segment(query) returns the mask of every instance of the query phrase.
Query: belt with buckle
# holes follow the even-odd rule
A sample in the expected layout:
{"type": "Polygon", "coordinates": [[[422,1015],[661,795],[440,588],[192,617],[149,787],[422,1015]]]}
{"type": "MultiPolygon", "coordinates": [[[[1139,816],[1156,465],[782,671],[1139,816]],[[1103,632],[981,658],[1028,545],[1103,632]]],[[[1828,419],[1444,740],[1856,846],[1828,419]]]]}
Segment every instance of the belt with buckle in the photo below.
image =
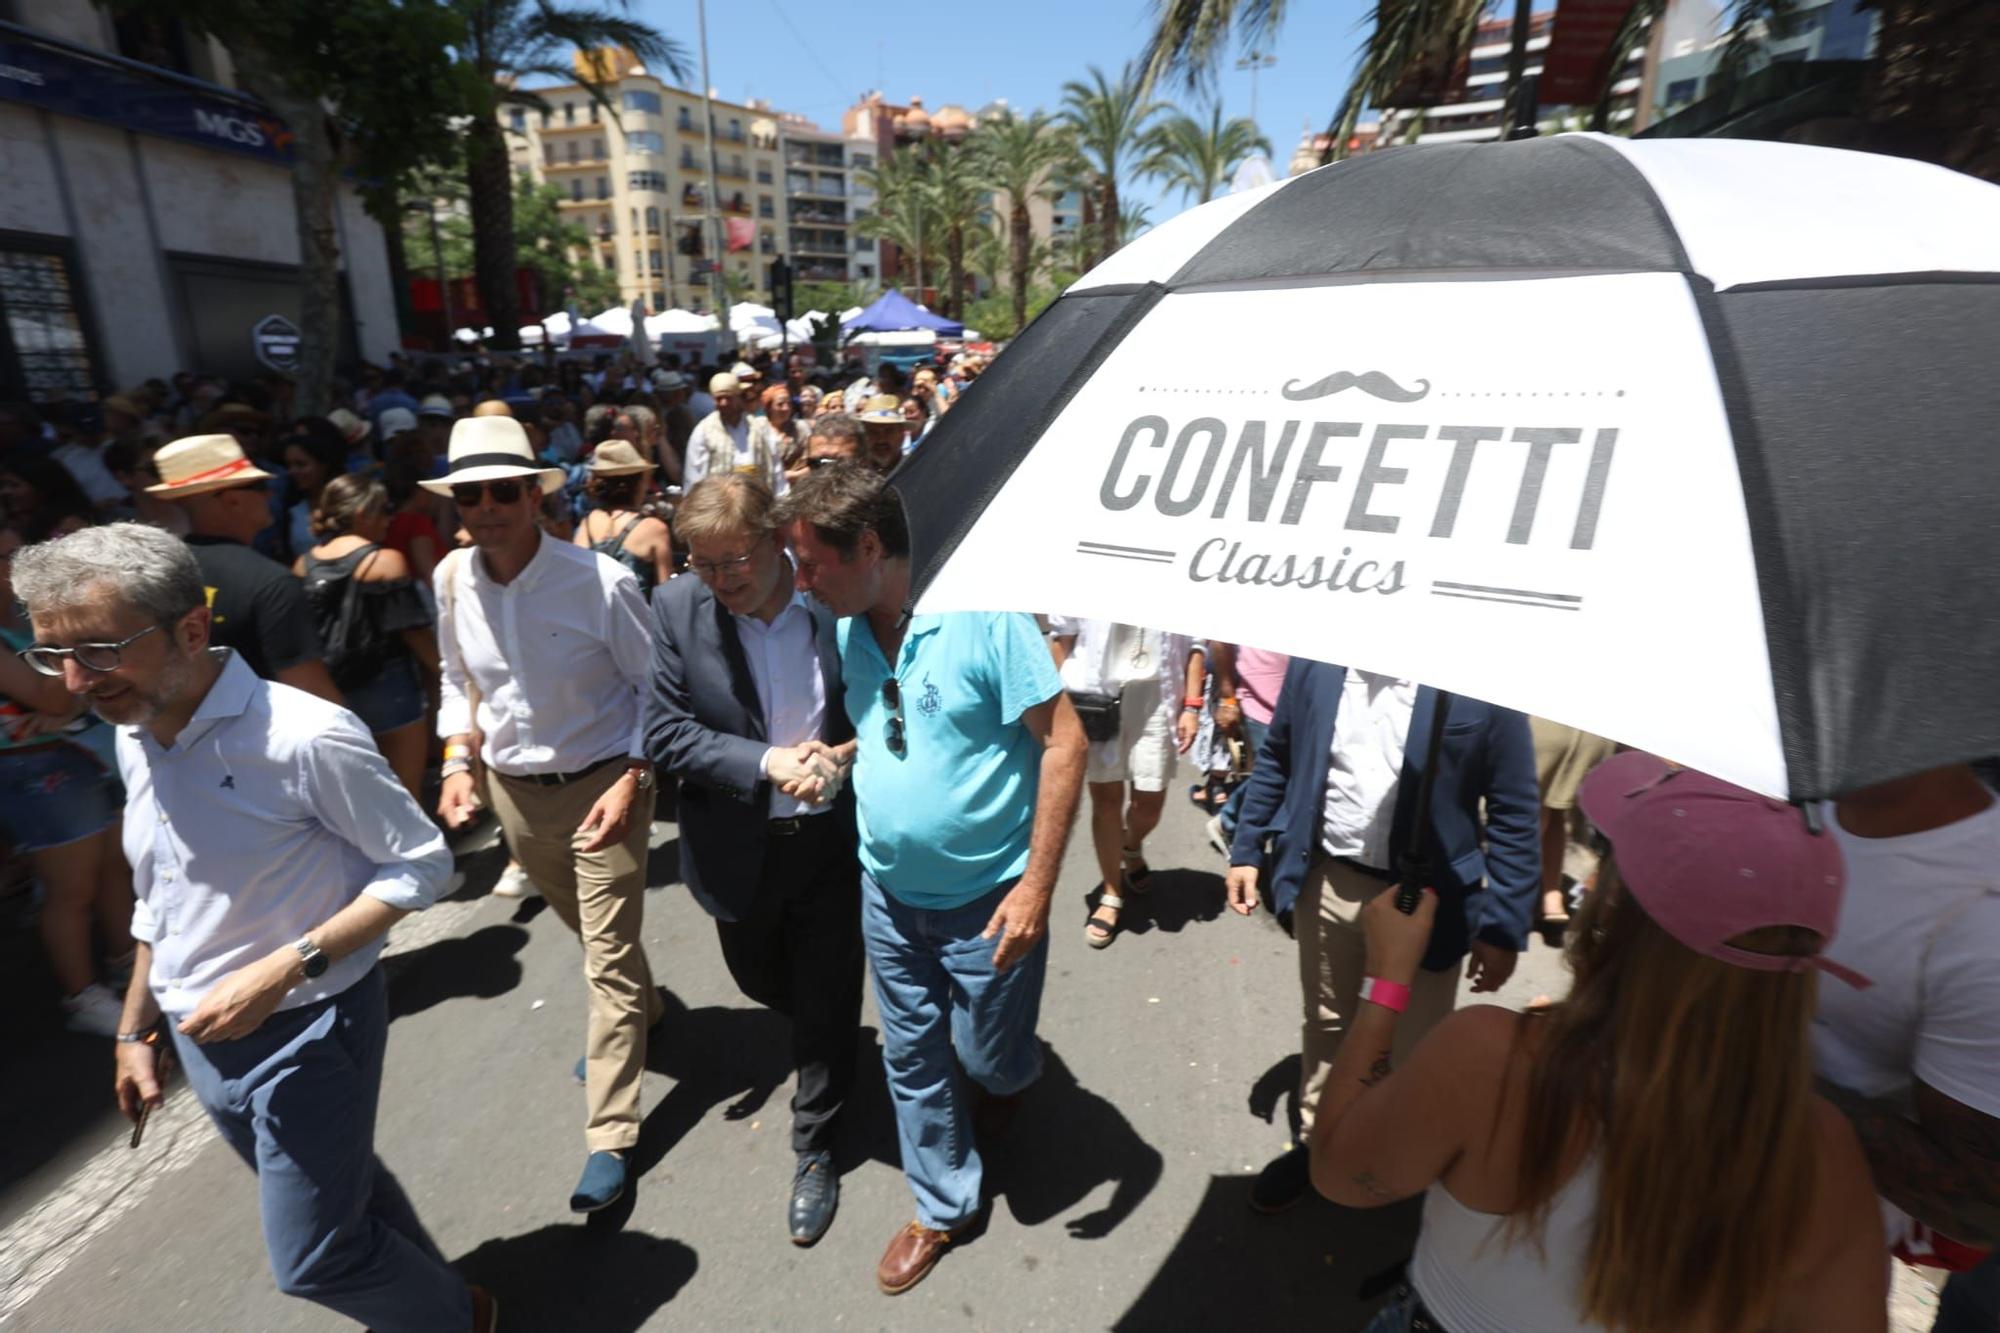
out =
{"type": "Polygon", "coordinates": [[[1371,879],[1386,883],[1397,883],[1399,878],[1395,872],[1374,867],[1349,857],[1331,858],[1344,867],[1371,879]]]}
{"type": "Polygon", "coordinates": [[[780,837],[795,836],[818,827],[816,821],[825,816],[813,815],[769,818],[766,827],[769,835],[780,837]]]}
{"type": "Polygon", "coordinates": [[[562,786],[582,779],[611,764],[623,762],[626,757],[622,755],[613,755],[572,773],[551,774],[502,775],[518,780],[549,787],[562,786]]]}

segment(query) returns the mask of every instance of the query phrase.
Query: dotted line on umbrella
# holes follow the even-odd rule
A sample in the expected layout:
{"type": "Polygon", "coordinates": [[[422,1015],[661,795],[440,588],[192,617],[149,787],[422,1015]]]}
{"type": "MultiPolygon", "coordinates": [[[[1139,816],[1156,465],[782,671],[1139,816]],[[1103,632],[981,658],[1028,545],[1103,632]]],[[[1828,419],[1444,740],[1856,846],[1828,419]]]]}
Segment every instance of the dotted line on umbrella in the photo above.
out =
{"type": "MultiPolygon", "coordinates": [[[[1427,396],[1439,398],[1581,398],[1626,397],[1627,391],[1621,388],[1616,390],[1530,391],[1438,391],[1427,396]]],[[[1141,385],[1136,388],[1139,394],[1169,393],[1187,396],[1247,396],[1270,397],[1275,391],[1268,388],[1207,388],[1175,385],[1157,386],[1141,385]]]]}

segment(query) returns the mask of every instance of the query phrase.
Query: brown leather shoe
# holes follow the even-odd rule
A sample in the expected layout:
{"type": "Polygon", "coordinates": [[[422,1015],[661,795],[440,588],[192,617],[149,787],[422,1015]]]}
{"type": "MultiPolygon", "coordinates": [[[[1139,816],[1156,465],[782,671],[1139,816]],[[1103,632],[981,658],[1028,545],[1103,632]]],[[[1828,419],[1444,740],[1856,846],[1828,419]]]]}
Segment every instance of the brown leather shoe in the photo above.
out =
{"type": "Polygon", "coordinates": [[[941,1257],[947,1245],[967,1230],[965,1226],[953,1231],[933,1230],[914,1220],[894,1236],[878,1265],[877,1278],[880,1289],[887,1295],[899,1294],[915,1286],[925,1278],[941,1257]]]}
{"type": "Polygon", "coordinates": [[[493,1333],[497,1328],[497,1302],[487,1290],[477,1285],[473,1285],[469,1287],[473,1310],[473,1333],[493,1333]]]}

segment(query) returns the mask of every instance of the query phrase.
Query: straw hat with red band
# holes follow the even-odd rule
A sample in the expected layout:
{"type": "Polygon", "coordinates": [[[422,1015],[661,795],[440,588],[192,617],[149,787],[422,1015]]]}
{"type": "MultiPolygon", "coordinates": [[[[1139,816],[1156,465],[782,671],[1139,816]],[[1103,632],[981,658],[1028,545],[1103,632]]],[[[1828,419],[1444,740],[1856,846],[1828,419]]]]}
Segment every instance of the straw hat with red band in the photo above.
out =
{"type": "Polygon", "coordinates": [[[161,481],[146,488],[148,494],[168,499],[182,499],[215,491],[272,479],[272,475],[260,469],[246,456],[237,440],[229,434],[204,434],[177,439],[160,448],[153,458],[161,481]]]}
{"type": "Polygon", "coordinates": [[[1621,881],[1652,920],[1687,948],[1733,965],[1757,970],[1798,972],[1816,968],[1860,988],[1871,981],[1823,955],[1837,929],[1845,881],[1844,862],[1834,836],[1809,828],[1800,809],[1695,771],[1677,768],[1653,755],[1634,751],[1615,756],[1592,771],[1580,788],[1579,802],[1586,816],[1611,842],[1621,881]],[[1804,956],[1761,953],[1729,943],[1750,931],[1776,926],[1800,927],[1821,937],[1821,952],[1804,956]]]}
{"type": "Polygon", "coordinates": [[[455,422],[450,436],[447,459],[449,470],[444,478],[419,482],[423,488],[439,495],[449,495],[453,486],[464,483],[538,476],[543,494],[560,489],[566,476],[560,468],[540,466],[521,423],[511,416],[466,417],[455,422]]]}

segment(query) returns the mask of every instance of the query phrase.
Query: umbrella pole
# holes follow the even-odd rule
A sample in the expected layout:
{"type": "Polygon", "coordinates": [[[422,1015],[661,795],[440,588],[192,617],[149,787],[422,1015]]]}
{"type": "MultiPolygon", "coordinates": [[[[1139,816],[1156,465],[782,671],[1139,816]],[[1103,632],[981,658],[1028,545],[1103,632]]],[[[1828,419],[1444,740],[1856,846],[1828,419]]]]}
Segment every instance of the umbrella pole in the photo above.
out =
{"type": "Polygon", "coordinates": [[[1407,915],[1413,914],[1419,903],[1422,889],[1434,878],[1425,842],[1425,834],[1452,694],[1436,690],[1436,706],[1426,747],[1426,758],[1412,813],[1409,842],[1401,861],[1401,878],[1395,903],[1397,909],[1407,915]]]}

